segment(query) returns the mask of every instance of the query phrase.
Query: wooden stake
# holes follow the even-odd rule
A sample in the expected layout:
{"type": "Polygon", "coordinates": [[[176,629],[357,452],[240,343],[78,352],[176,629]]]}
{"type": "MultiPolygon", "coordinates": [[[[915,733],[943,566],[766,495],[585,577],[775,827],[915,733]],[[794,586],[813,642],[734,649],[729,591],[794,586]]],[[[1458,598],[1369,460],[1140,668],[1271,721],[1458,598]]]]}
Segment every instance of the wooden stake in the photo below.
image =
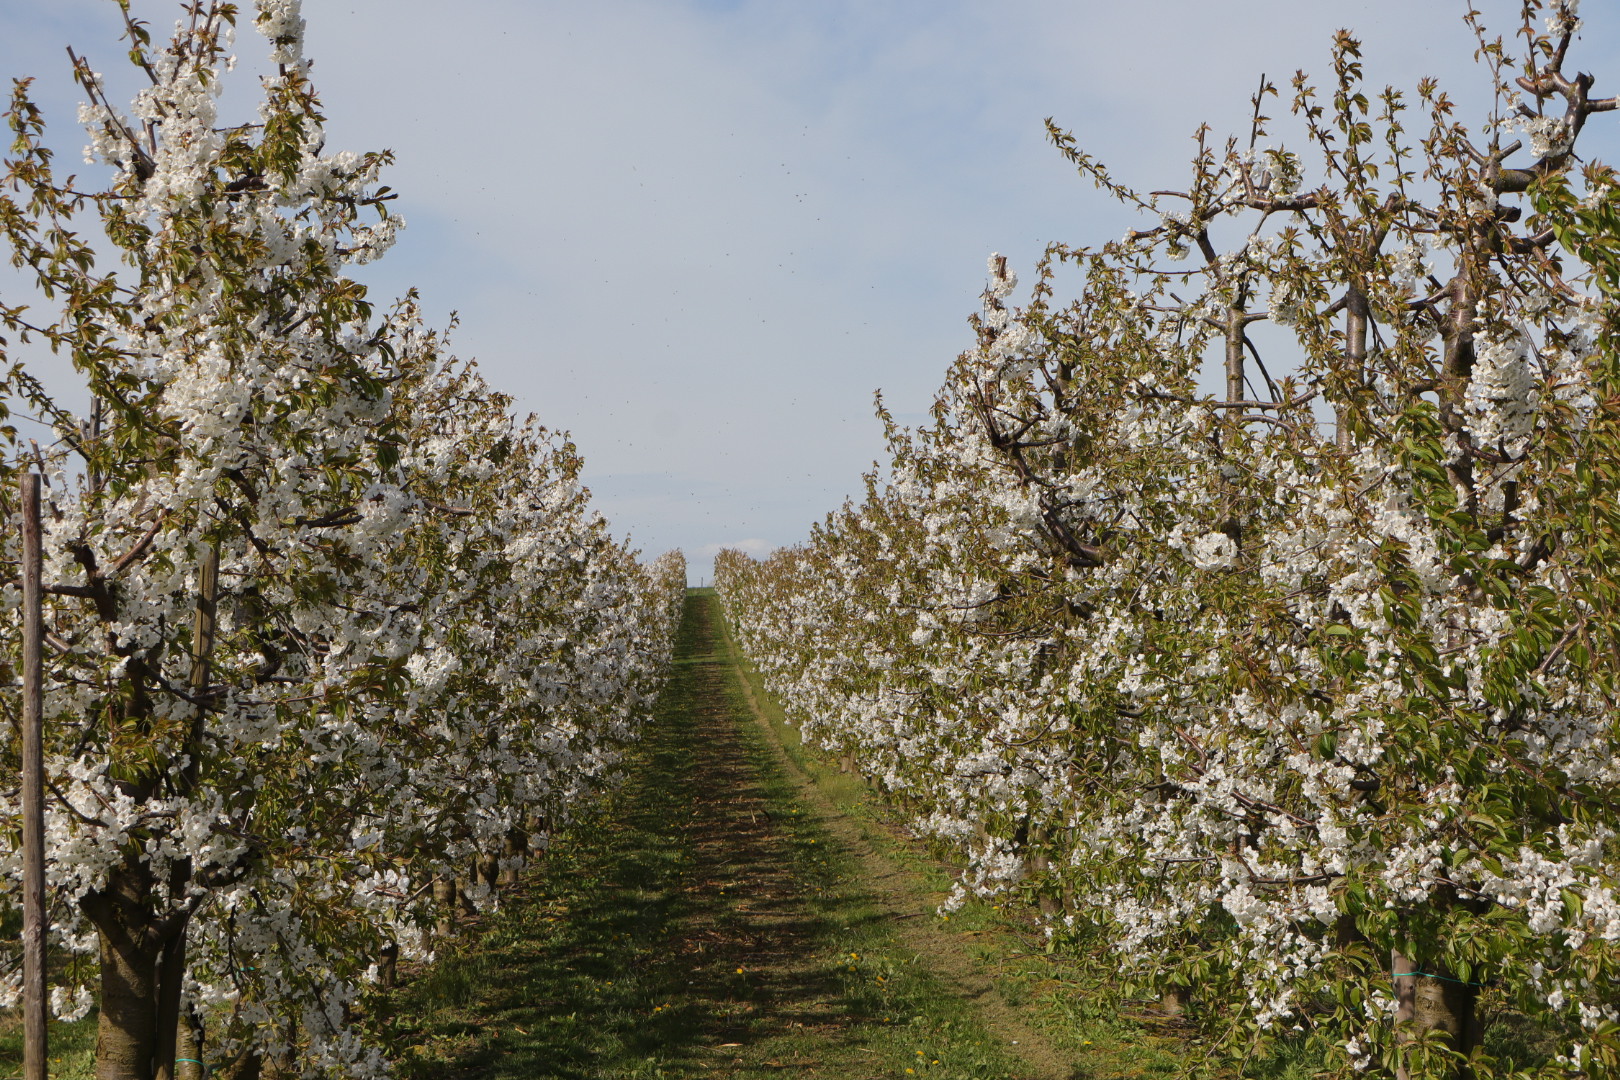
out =
{"type": "Polygon", "coordinates": [[[22,721],[23,912],[24,1080],[47,1080],[48,1042],[45,968],[47,919],[44,855],[42,709],[43,696],[42,541],[40,476],[30,471],[21,477],[23,636],[22,672],[23,694],[22,721]]]}

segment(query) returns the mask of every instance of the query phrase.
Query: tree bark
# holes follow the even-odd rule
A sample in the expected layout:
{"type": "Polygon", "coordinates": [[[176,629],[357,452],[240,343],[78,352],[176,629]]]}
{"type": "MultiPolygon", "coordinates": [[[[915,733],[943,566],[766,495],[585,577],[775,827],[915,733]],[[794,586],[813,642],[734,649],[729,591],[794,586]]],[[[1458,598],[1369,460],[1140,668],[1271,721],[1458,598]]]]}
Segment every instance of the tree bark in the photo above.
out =
{"type": "Polygon", "coordinates": [[[528,844],[528,853],[531,858],[543,857],[548,849],[550,837],[549,832],[550,825],[547,819],[542,814],[535,814],[530,817],[526,836],[528,844]]]}
{"type": "Polygon", "coordinates": [[[382,947],[379,957],[378,972],[380,986],[386,989],[390,989],[396,986],[398,961],[400,950],[398,943],[390,942],[382,947]]]}
{"type": "Polygon", "coordinates": [[[263,1057],[253,1049],[247,1049],[221,1071],[215,1074],[229,1080],[259,1080],[263,1067],[263,1057]]]}
{"type": "Polygon", "coordinates": [[[514,826],[506,835],[504,852],[505,860],[499,875],[499,884],[503,886],[517,885],[520,875],[519,866],[527,854],[529,843],[527,831],[514,826]]]}
{"type": "MultiPolygon", "coordinates": [[[[1432,965],[1432,972],[1419,969],[1397,948],[1391,952],[1391,969],[1396,995],[1397,1044],[1405,1046],[1436,1038],[1452,1051],[1467,1057],[1478,1047],[1482,1033],[1477,1007],[1477,987],[1455,979],[1449,971],[1438,965],[1432,965]]],[[[1397,1080],[1409,1080],[1411,1071],[1408,1053],[1398,1056],[1397,1080]]],[[[1450,1073],[1450,1080],[1470,1080],[1473,1071],[1465,1066],[1459,1066],[1450,1073]]]]}
{"type": "Polygon", "coordinates": [[[499,856],[492,854],[480,854],[476,862],[476,873],[478,881],[492,891],[499,885],[499,856]]]}
{"type": "MultiPolygon", "coordinates": [[[[173,934],[164,944],[158,956],[156,980],[157,996],[154,1020],[156,1031],[153,1074],[156,1080],[174,1080],[177,1076],[177,1059],[182,1056],[179,1051],[181,1041],[179,1031],[189,918],[181,918],[173,934]]],[[[177,865],[173,876],[183,889],[190,879],[190,866],[177,865]]]]}
{"type": "MultiPolygon", "coordinates": [[[[1036,826],[1029,829],[1026,861],[1031,875],[1047,875],[1051,868],[1051,862],[1045,851],[1048,840],[1048,831],[1043,827],[1036,826]]],[[[1061,902],[1058,896],[1052,894],[1046,887],[1042,888],[1037,900],[1038,908],[1042,915],[1049,916],[1057,914],[1061,909],[1061,902]]],[[[1050,885],[1046,881],[1043,886],[1050,885]]]]}
{"type": "Polygon", "coordinates": [[[176,1080],[205,1080],[205,1072],[203,1064],[203,1034],[201,1025],[194,1011],[186,1009],[182,1015],[176,1047],[175,1066],[176,1080]]]}
{"type": "Polygon", "coordinates": [[[163,943],[155,939],[143,908],[151,892],[149,872],[134,856],[126,855],[124,863],[111,869],[106,890],[87,896],[81,905],[98,928],[100,940],[100,1007],[96,1056],[96,1080],[153,1080],[157,1052],[158,970],[163,943]]]}
{"type": "Polygon", "coordinates": [[[441,874],[435,878],[432,889],[436,912],[435,935],[439,937],[452,937],[455,930],[456,899],[457,890],[455,879],[448,875],[441,874]]]}

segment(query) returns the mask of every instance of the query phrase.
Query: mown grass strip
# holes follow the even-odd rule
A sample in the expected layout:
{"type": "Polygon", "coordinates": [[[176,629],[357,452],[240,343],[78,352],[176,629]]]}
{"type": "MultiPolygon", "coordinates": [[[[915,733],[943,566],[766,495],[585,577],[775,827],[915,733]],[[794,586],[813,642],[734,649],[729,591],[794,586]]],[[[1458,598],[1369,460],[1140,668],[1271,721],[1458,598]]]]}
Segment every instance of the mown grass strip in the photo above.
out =
{"type": "MultiPolygon", "coordinates": [[[[1007,1039],[1019,1028],[1033,1028],[1039,1049],[1020,1048],[1055,1065],[1060,1075],[1077,1078],[1180,1076],[1200,1055],[1197,1047],[1139,1008],[1135,1016],[1121,1009],[1120,995],[1110,991],[1118,970],[1111,957],[1069,958],[1049,956],[1032,928],[997,905],[972,901],[948,919],[915,919],[903,931],[916,948],[926,949],[937,967],[970,984],[989,985],[993,993],[979,996],[976,1003],[984,1023],[1007,1039]]],[[[787,723],[781,704],[765,690],[759,674],[741,653],[727,628],[722,626],[728,649],[762,727],[818,801],[858,832],[858,841],[895,872],[884,875],[892,905],[933,912],[949,892],[954,871],[947,857],[908,835],[896,813],[860,777],[841,770],[829,756],[804,744],[799,729],[787,723]]]]}
{"type": "Polygon", "coordinates": [[[933,974],[928,958],[907,947],[865,883],[853,855],[807,810],[760,729],[750,720],[710,596],[689,598],[676,672],[651,729],[632,755],[622,787],[560,840],[499,913],[378,1007],[374,1023],[396,1049],[404,1077],[644,1078],[694,1076],[1022,1078],[1037,1075],[986,1030],[974,1011],[933,974]]]}

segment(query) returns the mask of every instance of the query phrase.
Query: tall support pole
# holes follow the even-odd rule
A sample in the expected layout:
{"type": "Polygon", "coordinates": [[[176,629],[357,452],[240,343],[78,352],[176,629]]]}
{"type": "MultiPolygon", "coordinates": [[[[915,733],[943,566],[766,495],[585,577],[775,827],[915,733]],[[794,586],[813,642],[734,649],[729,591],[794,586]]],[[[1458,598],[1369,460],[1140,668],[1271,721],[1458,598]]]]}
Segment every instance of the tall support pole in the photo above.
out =
{"type": "MultiPolygon", "coordinates": [[[[1345,318],[1346,360],[1350,376],[1358,388],[1366,377],[1367,341],[1369,332],[1370,310],[1366,295],[1356,283],[1352,283],[1346,293],[1345,318]]],[[[1336,414],[1336,444],[1342,450],[1351,450],[1352,444],[1347,405],[1339,405],[1336,414]]]]}
{"type": "Polygon", "coordinates": [[[1226,401],[1237,402],[1245,399],[1244,345],[1245,325],[1245,311],[1239,302],[1235,302],[1227,314],[1225,333],[1225,355],[1226,401]]]}
{"type": "Polygon", "coordinates": [[[45,965],[47,921],[43,821],[43,688],[42,540],[40,476],[30,470],[21,479],[23,638],[22,669],[23,696],[22,721],[23,913],[24,1080],[47,1080],[48,1043],[45,965]]]}

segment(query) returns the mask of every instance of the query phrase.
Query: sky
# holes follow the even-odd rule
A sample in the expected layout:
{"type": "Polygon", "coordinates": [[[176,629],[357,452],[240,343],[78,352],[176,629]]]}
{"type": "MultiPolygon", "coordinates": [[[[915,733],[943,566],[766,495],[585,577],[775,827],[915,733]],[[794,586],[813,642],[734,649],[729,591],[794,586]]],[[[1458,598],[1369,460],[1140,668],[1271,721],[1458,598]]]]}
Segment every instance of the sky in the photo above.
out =
{"type": "MultiPolygon", "coordinates": [[[[598,508],[648,556],[681,547],[697,584],[722,546],[761,553],[806,539],[811,524],[862,490],[862,475],[883,454],[874,391],[902,421],[921,422],[948,365],[973,340],[965,319],[977,309],[989,253],[1002,252],[1026,281],[1047,243],[1098,244],[1139,223],[1080,178],[1044,138],[1049,115],[1125,182],[1145,189],[1181,186],[1200,123],[1218,136],[1246,134],[1251,95],[1263,72],[1284,88],[1298,68],[1324,86],[1333,31],[1347,27],[1361,40],[1369,85],[1413,88],[1429,74],[1481,119],[1487,76],[1475,66],[1465,4],[1442,0],[1113,0],[456,0],[303,0],[314,77],[329,119],[327,150],[392,150],[398,158],[387,177],[408,227],[388,257],[356,273],[380,300],[416,287],[435,326],[459,319],[452,346],[547,426],[572,433],[598,508]]],[[[89,57],[113,87],[132,90],[112,0],[0,0],[0,77],[31,75],[63,160],[77,160],[82,142],[65,45],[89,57]]],[[[1620,6],[1589,0],[1572,66],[1598,73],[1595,95],[1616,93],[1620,6]]],[[[225,113],[251,111],[264,44],[244,22],[225,113]]],[[[134,13],[162,32],[179,16],[175,0],[134,0],[134,13]]],[[[1511,34],[1518,0],[1474,0],[1490,27],[1511,34]]],[[[1590,147],[1614,147],[1620,113],[1596,117],[1590,147]]]]}

